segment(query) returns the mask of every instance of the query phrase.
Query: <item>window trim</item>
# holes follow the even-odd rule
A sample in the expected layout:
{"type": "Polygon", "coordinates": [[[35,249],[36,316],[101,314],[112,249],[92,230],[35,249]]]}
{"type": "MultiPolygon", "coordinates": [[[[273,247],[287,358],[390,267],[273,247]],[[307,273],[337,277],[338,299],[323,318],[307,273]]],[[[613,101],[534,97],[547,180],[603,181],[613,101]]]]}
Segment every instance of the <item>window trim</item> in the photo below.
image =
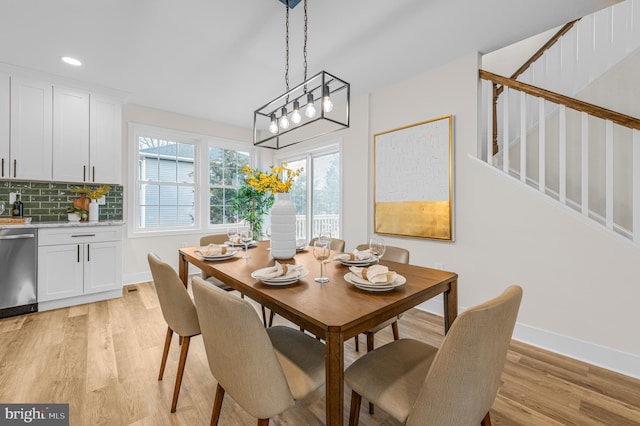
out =
{"type": "Polygon", "coordinates": [[[250,143],[226,139],[133,122],[129,122],[128,127],[129,146],[128,155],[130,162],[128,173],[127,216],[128,237],[143,237],[196,234],[210,232],[225,231],[229,224],[219,225],[213,225],[209,223],[209,178],[208,161],[202,160],[208,158],[209,147],[214,147],[244,152],[248,152],[252,166],[256,160],[256,150],[250,143]],[[194,222],[193,226],[168,227],[148,229],[140,228],[136,219],[139,210],[138,199],[139,192],[138,181],[138,162],[139,158],[138,145],[139,136],[146,136],[183,143],[192,143],[195,147],[194,169],[194,203],[194,222]]]}

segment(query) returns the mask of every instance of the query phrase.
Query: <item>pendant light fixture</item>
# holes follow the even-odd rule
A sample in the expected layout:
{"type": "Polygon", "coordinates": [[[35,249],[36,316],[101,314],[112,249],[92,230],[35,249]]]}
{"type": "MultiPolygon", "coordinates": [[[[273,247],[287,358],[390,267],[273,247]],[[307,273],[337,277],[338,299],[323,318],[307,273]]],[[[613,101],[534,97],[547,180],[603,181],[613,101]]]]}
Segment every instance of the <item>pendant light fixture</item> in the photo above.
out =
{"type": "Polygon", "coordinates": [[[262,107],[254,111],[253,145],[274,149],[280,149],[294,144],[349,127],[350,84],[323,70],[307,80],[307,0],[304,1],[304,82],[293,88],[289,87],[289,11],[295,7],[301,0],[278,0],[285,5],[286,17],[286,34],[285,51],[286,55],[285,76],[286,92],[262,107]]]}

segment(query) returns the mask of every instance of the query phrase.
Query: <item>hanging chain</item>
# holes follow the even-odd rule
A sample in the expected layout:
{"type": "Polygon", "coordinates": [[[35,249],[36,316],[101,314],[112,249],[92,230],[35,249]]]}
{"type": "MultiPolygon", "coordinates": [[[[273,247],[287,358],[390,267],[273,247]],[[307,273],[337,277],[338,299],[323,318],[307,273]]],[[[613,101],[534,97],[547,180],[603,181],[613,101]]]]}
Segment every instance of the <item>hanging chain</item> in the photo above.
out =
{"type": "Polygon", "coordinates": [[[286,41],[285,39],[286,53],[285,51],[286,56],[285,75],[286,91],[289,92],[289,35],[289,0],[287,0],[285,8],[286,10],[286,41]]]}
{"type": "Polygon", "coordinates": [[[303,50],[304,66],[304,77],[303,81],[307,81],[307,65],[308,67],[307,58],[307,30],[308,26],[307,24],[308,20],[307,15],[307,0],[304,0],[304,46],[303,50]]]}

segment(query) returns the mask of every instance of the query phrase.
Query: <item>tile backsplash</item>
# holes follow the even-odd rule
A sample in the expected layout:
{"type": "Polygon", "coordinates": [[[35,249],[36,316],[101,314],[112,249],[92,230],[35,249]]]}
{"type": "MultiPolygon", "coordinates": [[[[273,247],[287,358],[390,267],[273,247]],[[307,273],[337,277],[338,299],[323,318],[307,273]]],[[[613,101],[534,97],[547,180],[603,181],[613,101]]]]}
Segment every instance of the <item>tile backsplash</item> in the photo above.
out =
{"type": "MultiPolygon", "coordinates": [[[[9,201],[9,193],[14,192],[20,193],[20,197],[23,204],[24,217],[31,217],[33,222],[67,221],[66,208],[73,206],[73,201],[79,194],[71,192],[71,188],[80,188],[86,186],[82,184],[71,184],[47,182],[13,181],[0,181],[0,203],[4,203],[5,207],[4,217],[10,217],[11,213],[9,201]]],[[[105,195],[106,205],[100,205],[100,220],[123,220],[123,187],[119,185],[111,185],[111,190],[105,195]]],[[[96,188],[101,185],[86,185],[92,189],[96,188]]]]}

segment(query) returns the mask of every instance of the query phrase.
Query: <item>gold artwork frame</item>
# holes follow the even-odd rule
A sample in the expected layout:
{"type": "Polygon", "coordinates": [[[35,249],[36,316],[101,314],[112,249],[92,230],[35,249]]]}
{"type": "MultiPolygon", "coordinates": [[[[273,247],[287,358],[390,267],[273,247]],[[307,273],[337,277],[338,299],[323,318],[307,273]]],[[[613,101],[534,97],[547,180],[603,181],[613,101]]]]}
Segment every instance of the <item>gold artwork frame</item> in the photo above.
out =
{"type": "Polygon", "coordinates": [[[374,233],[449,241],[454,241],[453,222],[453,114],[383,132],[374,134],[374,233]]]}

